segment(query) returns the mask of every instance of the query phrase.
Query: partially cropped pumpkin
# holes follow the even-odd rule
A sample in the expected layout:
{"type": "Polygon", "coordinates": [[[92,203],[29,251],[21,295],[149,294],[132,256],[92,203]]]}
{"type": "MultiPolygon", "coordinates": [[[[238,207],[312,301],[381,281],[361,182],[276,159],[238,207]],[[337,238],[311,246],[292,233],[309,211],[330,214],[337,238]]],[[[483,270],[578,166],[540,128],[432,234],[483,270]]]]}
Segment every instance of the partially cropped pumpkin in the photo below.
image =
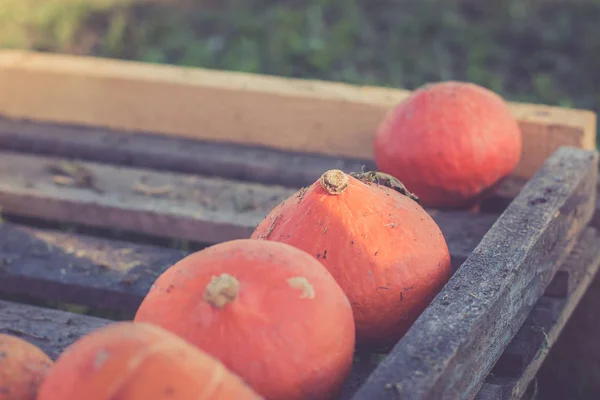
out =
{"type": "Polygon", "coordinates": [[[12,335],[0,334],[0,400],[35,400],[40,385],[51,366],[52,362],[48,355],[35,345],[23,339],[12,335]]]}
{"type": "Polygon", "coordinates": [[[447,245],[440,229],[427,212],[416,202],[416,198],[399,182],[391,177],[375,173],[368,173],[351,176],[339,170],[331,170],[324,173],[318,181],[287,199],[271,211],[252,234],[251,238],[282,242],[299,248],[311,254],[327,268],[347,295],[353,308],[358,342],[365,344],[392,344],[400,338],[450,277],[450,257],[447,245]]]}
{"type": "Polygon", "coordinates": [[[173,332],[219,359],[230,369],[241,377],[257,392],[268,399],[333,399],[338,395],[351,368],[355,341],[354,319],[348,299],[334,279],[318,261],[305,252],[286,244],[246,239],[240,239],[218,244],[189,255],[165,271],[156,281],[136,312],[135,321],[153,323],[173,332]]]}
{"type": "Polygon", "coordinates": [[[137,324],[130,322],[116,322],[87,334],[75,342],[62,353],[49,373],[40,390],[38,400],[187,400],[191,399],[204,400],[258,400],[263,399],[246,385],[241,379],[226,368],[222,363],[171,333],[161,328],[148,324],[137,324]]]}
{"type": "Polygon", "coordinates": [[[404,183],[409,190],[419,196],[425,207],[470,207],[475,205],[489,192],[491,188],[516,167],[521,157],[522,141],[520,128],[508,105],[499,95],[478,85],[462,82],[449,81],[424,86],[415,91],[391,110],[378,127],[374,141],[374,158],[378,169],[382,172],[392,175],[404,183]]]}

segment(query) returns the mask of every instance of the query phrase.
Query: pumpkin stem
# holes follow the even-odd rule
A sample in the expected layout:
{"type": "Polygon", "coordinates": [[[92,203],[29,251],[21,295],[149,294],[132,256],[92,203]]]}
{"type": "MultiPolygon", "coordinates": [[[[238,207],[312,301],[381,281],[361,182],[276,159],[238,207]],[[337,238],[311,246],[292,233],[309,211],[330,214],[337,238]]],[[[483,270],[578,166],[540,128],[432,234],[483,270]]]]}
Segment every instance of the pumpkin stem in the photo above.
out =
{"type": "Polygon", "coordinates": [[[336,169],[326,171],[320,178],[319,181],[321,185],[329,194],[336,195],[341,194],[346,188],[348,186],[349,178],[343,171],[336,169]]]}
{"type": "Polygon", "coordinates": [[[236,298],[239,292],[239,281],[234,277],[225,273],[218,276],[213,276],[211,282],[206,286],[203,299],[213,306],[218,308],[222,308],[236,298]]]}
{"type": "Polygon", "coordinates": [[[420,203],[419,197],[408,190],[401,181],[391,175],[375,171],[364,172],[359,173],[355,173],[351,172],[349,175],[365,183],[373,183],[387,187],[396,191],[410,198],[415,202],[420,203]]]}

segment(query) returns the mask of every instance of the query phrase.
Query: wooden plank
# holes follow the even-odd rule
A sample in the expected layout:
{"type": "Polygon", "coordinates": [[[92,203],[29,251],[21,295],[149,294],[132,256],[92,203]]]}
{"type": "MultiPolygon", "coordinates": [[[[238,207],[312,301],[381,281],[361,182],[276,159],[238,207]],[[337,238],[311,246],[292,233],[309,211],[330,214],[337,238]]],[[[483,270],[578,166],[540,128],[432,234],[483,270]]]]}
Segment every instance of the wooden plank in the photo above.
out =
{"type": "MultiPolygon", "coordinates": [[[[492,371],[492,375],[509,376],[501,385],[501,396],[497,400],[518,400],[522,397],[545,359],[550,349],[558,338],[566,323],[596,275],[600,267],[600,233],[595,229],[590,227],[585,230],[562,267],[562,271],[571,275],[571,284],[566,298],[547,297],[543,296],[538,302],[519,331],[505,350],[492,371]]],[[[479,393],[475,400],[492,400],[484,393],[479,393]]],[[[495,380],[491,376],[490,381],[495,380]]]]}
{"type": "MultiPolygon", "coordinates": [[[[177,250],[104,239],[90,236],[29,227],[6,222],[0,225],[0,293],[23,294],[37,299],[72,303],[121,311],[134,312],[158,275],[175,262],[184,257],[188,253],[177,250]]],[[[476,246],[495,220],[496,216],[488,215],[469,217],[467,213],[439,213],[435,217],[439,223],[448,243],[454,268],[458,268],[476,246]]]]}
{"type": "MultiPolygon", "coordinates": [[[[493,188],[493,194],[490,199],[486,202],[482,208],[482,211],[486,211],[486,209],[493,210],[497,212],[500,210],[505,209],[510,203],[519,193],[527,182],[527,180],[516,178],[518,177],[512,177],[505,179],[493,188]]],[[[600,229],[600,197],[596,197],[596,212],[592,218],[591,225],[600,229]]],[[[600,177],[597,183],[597,191],[600,191],[600,177]]]]}
{"type": "Polygon", "coordinates": [[[196,174],[285,186],[295,188],[307,186],[317,180],[324,171],[331,169],[340,169],[346,172],[357,172],[375,169],[374,162],[367,160],[357,160],[303,153],[294,153],[271,149],[237,145],[232,143],[217,143],[173,137],[113,131],[103,128],[80,127],[0,119],[0,149],[121,165],[196,174]]]}
{"type": "MultiPolygon", "coordinates": [[[[256,225],[280,201],[296,192],[294,189],[197,176],[112,166],[86,162],[66,163],[64,159],[0,152],[0,203],[5,213],[103,228],[127,230],[156,236],[178,238],[207,243],[214,243],[250,236],[256,225]],[[72,169],[77,168],[85,170],[93,182],[93,188],[59,185],[71,182],[62,177],[57,181],[54,170],[59,166],[64,168],[72,169]]],[[[454,265],[459,266],[497,218],[497,214],[477,215],[459,211],[442,212],[435,210],[428,210],[444,234],[449,245],[454,265]]]]}
{"type": "MultiPolygon", "coordinates": [[[[120,60],[9,50],[0,51],[0,114],[9,118],[104,127],[128,131],[142,131],[172,136],[270,147],[285,150],[308,152],[365,159],[372,159],[372,141],[375,129],[389,109],[409,95],[409,91],[376,87],[354,86],[340,83],[284,78],[271,76],[151,64],[120,60]]],[[[530,104],[509,103],[513,113],[519,122],[523,133],[523,157],[515,172],[519,176],[530,177],[550,154],[562,144],[590,149],[595,148],[596,116],[593,112],[530,104]]]]}
{"type": "Polygon", "coordinates": [[[186,239],[209,243],[214,243],[237,238],[249,237],[259,221],[276,205],[285,198],[293,194],[296,190],[275,186],[269,186],[182,174],[162,173],[144,170],[89,163],[68,164],[67,160],[0,152],[0,203],[5,213],[97,227],[135,231],[146,234],[186,239]]]}
{"type": "Polygon", "coordinates": [[[399,342],[354,396],[353,400],[382,399],[464,399],[473,398],[504,349],[522,325],[534,305],[573,246],[577,237],[592,216],[594,209],[598,153],[563,147],[545,162],[541,170],[532,178],[484,237],[473,252],[399,342]]]}
{"type": "Polygon", "coordinates": [[[16,295],[24,295],[39,300],[64,302],[93,307],[129,312],[135,312],[143,298],[157,277],[170,266],[185,256],[186,252],[173,249],[134,244],[122,241],[102,239],[88,236],[26,227],[6,222],[0,226],[0,292],[16,295]]]}
{"type": "Polygon", "coordinates": [[[80,337],[95,329],[105,326],[109,321],[103,319],[55,310],[48,309],[0,300],[0,333],[12,334],[21,337],[39,347],[49,355],[52,359],[56,359],[63,349],[68,346],[80,337]]]}

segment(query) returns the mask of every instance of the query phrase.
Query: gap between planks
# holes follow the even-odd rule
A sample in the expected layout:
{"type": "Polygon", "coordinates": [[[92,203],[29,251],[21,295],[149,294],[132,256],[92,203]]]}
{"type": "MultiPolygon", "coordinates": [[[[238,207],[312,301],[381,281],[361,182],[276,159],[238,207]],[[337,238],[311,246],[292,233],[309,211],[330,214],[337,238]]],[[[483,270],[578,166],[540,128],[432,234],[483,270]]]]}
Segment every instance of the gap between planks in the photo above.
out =
{"type": "MultiPolygon", "coordinates": [[[[206,243],[216,243],[250,236],[256,226],[274,206],[295,193],[294,189],[191,175],[152,171],[137,168],[119,167],[87,162],[74,163],[61,159],[5,152],[0,154],[0,202],[5,213],[14,215],[103,228],[126,230],[157,236],[166,236],[206,243]],[[79,182],[84,186],[73,185],[79,182]]],[[[497,214],[472,214],[462,211],[449,211],[427,210],[442,230],[449,245],[455,266],[460,265],[497,218],[497,214]]]]}
{"type": "MultiPolygon", "coordinates": [[[[145,131],[164,135],[269,147],[285,150],[372,159],[372,140],[376,128],[390,108],[410,95],[409,91],[376,87],[354,86],[348,84],[192,68],[188,68],[120,60],[11,50],[2,50],[0,54],[0,114],[8,118],[103,127],[128,131],[145,131]]],[[[533,175],[546,158],[562,145],[595,149],[596,115],[590,111],[521,103],[509,103],[510,107],[523,132],[523,156],[514,174],[527,178],[533,175]]]]}
{"type": "MultiPolygon", "coordinates": [[[[20,336],[40,347],[55,360],[64,349],[80,337],[95,329],[102,327],[112,322],[104,319],[17,303],[8,302],[0,300],[0,332],[20,336]]],[[[343,399],[350,399],[354,391],[364,380],[374,367],[363,361],[355,364],[352,375],[347,382],[343,399]]],[[[533,309],[530,316],[521,330],[530,329],[538,324],[534,316],[544,311],[547,307],[546,302],[565,301],[554,298],[542,297],[533,309]]],[[[504,400],[504,397],[488,397],[500,393],[503,388],[493,381],[483,384],[478,400],[504,400]]],[[[587,261],[590,253],[588,250],[585,257],[581,257],[581,253],[572,254],[566,263],[571,265],[567,268],[576,269],[583,265],[575,265],[575,260],[580,263],[587,261]]],[[[80,284],[81,290],[92,289],[96,284],[96,280],[91,279],[80,284]]],[[[143,259],[148,253],[126,253],[131,255],[133,259],[143,259]]],[[[574,284],[578,293],[583,291],[582,280],[574,284]]],[[[585,236],[580,241],[577,249],[583,248],[589,242],[581,243],[590,237],[585,236]]],[[[139,289],[128,285],[126,290],[135,294],[139,289]]],[[[567,301],[573,306],[578,300],[570,297],[567,301]]],[[[70,270],[62,276],[69,276],[78,272],[70,270]]],[[[118,303],[123,311],[127,307],[126,303],[118,303]]],[[[72,243],[74,247],[82,250],[76,243],[72,243]]],[[[596,254],[596,265],[600,262],[596,254]]],[[[128,268],[124,268],[116,271],[122,272],[128,268]]],[[[112,257],[109,253],[102,257],[112,257]]],[[[105,249],[109,252],[117,249],[105,249]]],[[[591,268],[587,273],[592,274],[591,268]]],[[[550,327],[549,332],[555,327],[550,327]]],[[[97,280],[103,280],[102,276],[97,280]]],[[[594,239],[598,242],[596,235],[594,239]]]]}

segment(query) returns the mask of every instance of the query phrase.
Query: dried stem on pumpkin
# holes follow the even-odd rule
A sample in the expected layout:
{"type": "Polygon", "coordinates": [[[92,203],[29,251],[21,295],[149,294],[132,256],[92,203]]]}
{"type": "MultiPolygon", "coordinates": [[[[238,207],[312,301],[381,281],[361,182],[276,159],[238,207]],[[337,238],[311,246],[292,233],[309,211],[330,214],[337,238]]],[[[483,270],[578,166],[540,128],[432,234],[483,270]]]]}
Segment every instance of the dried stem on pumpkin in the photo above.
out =
{"type": "Polygon", "coordinates": [[[363,182],[368,183],[373,183],[387,187],[396,191],[410,198],[418,203],[420,202],[419,197],[408,190],[401,181],[391,175],[376,171],[367,171],[369,172],[355,173],[351,172],[349,175],[363,182]]]}

